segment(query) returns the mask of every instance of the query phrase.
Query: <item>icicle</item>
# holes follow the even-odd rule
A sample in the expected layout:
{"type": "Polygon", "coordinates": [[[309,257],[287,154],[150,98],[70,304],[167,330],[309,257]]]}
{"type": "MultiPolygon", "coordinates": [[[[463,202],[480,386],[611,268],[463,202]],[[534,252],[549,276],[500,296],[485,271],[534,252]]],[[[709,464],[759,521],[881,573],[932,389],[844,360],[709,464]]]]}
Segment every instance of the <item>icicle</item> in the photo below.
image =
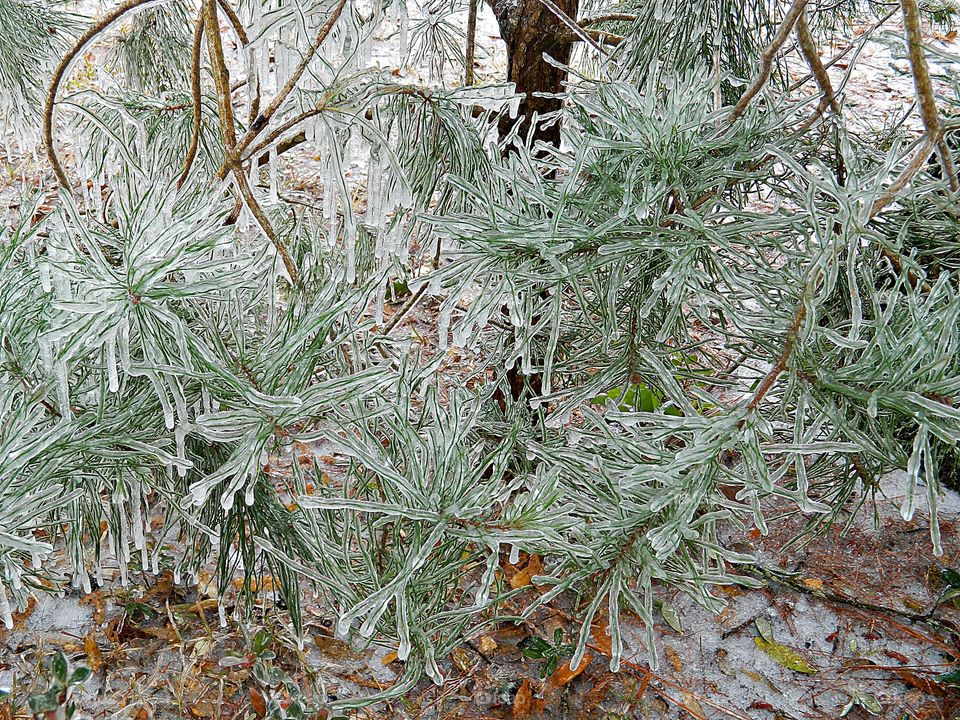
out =
{"type": "Polygon", "coordinates": [[[269,149],[268,161],[269,195],[271,202],[276,203],[279,201],[278,186],[277,151],[275,144],[269,149]]]}
{"type": "MultiPolygon", "coordinates": [[[[179,459],[186,461],[185,439],[189,430],[189,426],[178,424],[174,429],[177,457],[179,459]]],[[[182,478],[186,476],[188,469],[184,463],[176,466],[178,475],[182,478]]]]}
{"type": "Polygon", "coordinates": [[[140,551],[145,547],[145,543],[141,505],[141,488],[138,480],[132,480],[130,484],[130,490],[131,520],[132,523],[134,547],[140,551]]]}
{"type": "Polygon", "coordinates": [[[511,546],[511,550],[509,558],[509,562],[515,566],[519,561],[520,546],[514,544],[511,546]]]}
{"type": "Polygon", "coordinates": [[[105,351],[105,357],[107,368],[109,391],[114,393],[118,391],[119,387],[119,381],[117,369],[116,346],[116,333],[111,333],[106,340],[105,351]]]}
{"type": "Polygon", "coordinates": [[[384,322],[384,310],[387,282],[382,282],[376,291],[375,296],[375,317],[374,322],[378,325],[382,326],[384,322]]]}
{"type": "Polygon", "coordinates": [[[0,615],[7,630],[12,630],[14,625],[12,615],[11,609],[4,584],[1,580],[0,583],[0,615]]]}
{"type": "Polygon", "coordinates": [[[89,575],[82,567],[79,571],[82,591],[83,590],[84,594],[90,594],[92,591],[92,587],[89,575]]]}
{"type": "Polygon", "coordinates": [[[244,498],[244,502],[247,507],[253,506],[254,502],[254,496],[255,482],[250,482],[245,489],[244,498]]]}
{"type": "Polygon", "coordinates": [[[219,622],[221,628],[227,628],[227,623],[226,614],[224,605],[218,601],[217,605],[218,611],[219,622]]]}
{"type": "Polygon", "coordinates": [[[449,342],[449,329],[452,317],[453,304],[448,301],[441,306],[438,322],[438,334],[439,350],[444,351],[448,348],[449,342]]]}
{"type": "Polygon", "coordinates": [[[357,230],[356,225],[352,220],[348,220],[345,224],[344,240],[345,244],[346,258],[345,279],[348,284],[353,284],[356,280],[356,250],[357,230]]]}
{"type": "Polygon", "coordinates": [[[63,418],[68,418],[72,415],[70,404],[68,370],[66,361],[59,361],[54,364],[54,370],[56,374],[57,388],[61,409],[61,414],[63,418]]]}
{"type": "Polygon", "coordinates": [[[406,66],[406,57],[408,52],[409,30],[409,19],[405,2],[402,0],[397,3],[398,7],[399,30],[398,49],[398,55],[402,65],[406,66]]]}

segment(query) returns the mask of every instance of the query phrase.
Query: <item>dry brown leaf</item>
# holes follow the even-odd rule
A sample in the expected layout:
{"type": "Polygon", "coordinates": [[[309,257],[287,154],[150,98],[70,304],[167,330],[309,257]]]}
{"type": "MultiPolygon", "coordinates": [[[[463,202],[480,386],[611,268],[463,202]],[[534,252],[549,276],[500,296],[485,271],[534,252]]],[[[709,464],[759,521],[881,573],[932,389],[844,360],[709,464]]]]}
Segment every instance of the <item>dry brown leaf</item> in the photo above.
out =
{"type": "Polygon", "coordinates": [[[103,656],[92,631],[86,635],[84,642],[84,651],[86,655],[86,663],[94,673],[98,672],[103,666],[103,656]]]}
{"type": "Polygon", "coordinates": [[[5,701],[0,706],[0,720],[13,720],[14,716],[13,711],[9,703],[5,701]]]}
{"type": "Polygon", "coordinates": [[[524,679],[519,687],[515,696],[512,708],[512,716],[515,718],[521,718],[528,717],[531,713],[533,705],[533,695],[531,685],[529,679],[524,679]]]}
{"type": "Polygon", "coordinates": [[[514,590],[532,585],[532,577],[542,574],[542,563],[538,555],[530,555],[527,565],[510,578],[509,583],[514,590]]]}
{"type": "Polygon", "coordinates": [[[257,689],[250,687],[249,694],[250,704],[254,712],[257,716],[262,718],[266,716],[267,709],[264,698],[257,689]]]}
{"type": "Polygon", "coordinates": [[[805,578],[802,582],[806,588],[816,591],[820,591],[824,588],[824,583],[822,580],[814,578],[805,578]]]}
{"type": "Polygon", "coordinates": [[[594,646],[601,652],[609,658],[612,653],[612,644],[611,639],[607,631],[608,627],[608,617],[604,614],[599,614],[591,627],[591,631],[594,646]]]}
{"type": "Polygon", "coordinates": [[[584,655],[578,666],[575,670],[571,670],[569,661],[564,663],[554,671],[548,680],[549,684],[554,687],[560,688],[570,683],[586,669],[592,661],[592,656],[588,655],[584,655]]]}
{"type": "Polygon", "coordinates": [[[480,636],[478,643],[478,648],[481,653],[488,656],[497,650],[498,646],[495,640],[490,635],[480,636]]]}
{"type": "Polygon", "coordinates": [[[678,652],[673,648],[669,646],[664,647],[665,654],[674,671],[679,674],[683,672],[683,664],[678,652]]]}
{"type": "Polygon", "coordinates": [[[398,655],[397,651],[391,651],[384,656],[381,662],[384,666],[387,666],[394,662],[398,660],[398,655]]]}
{"type": "Polygon", "coordinates": [[[93,619],[95,625],[102,625],[106,619],[106,615],[105,602],[103,596],[103,592],[98,590],[85,595],[78,600],[82,604],[88,604],[92,606],[93,610],[93,619]]]}

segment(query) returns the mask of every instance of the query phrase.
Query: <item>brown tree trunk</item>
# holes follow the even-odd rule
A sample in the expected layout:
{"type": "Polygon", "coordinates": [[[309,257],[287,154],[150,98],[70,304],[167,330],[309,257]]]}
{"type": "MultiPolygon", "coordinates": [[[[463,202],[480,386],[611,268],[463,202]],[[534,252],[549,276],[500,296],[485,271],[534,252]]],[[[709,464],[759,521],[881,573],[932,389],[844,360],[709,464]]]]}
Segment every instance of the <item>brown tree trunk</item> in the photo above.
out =
{"type": "MultiPolygon", "coordinates": [[[[529,129],[533,112],[542,115],[560,110],[563,101],[558,97],[541,97],[534,94],[558,94],[563,92],[566,73],[543,60],[544,53],[563,65],[569,62],[572,44],[568,41],[559,39],[567,28],[540,0],[488,0],[497,20],[502,38],[507,46],[508,68],[508,81],[515,83],[517,92],[527,95],[519,109],[525,119],[521,123],[521,132],[525,134],[529,129]]],[[[536,139],[559,146],[560,138],[559,123],[553,122],[547,127],[537,127],[536,139]]],[[[576,19],[579,0],[555,0],[557,6],[570,17],[576,19]]],[[[509,129],[514,122],[505,116],[501,121],[501,134],[509,129]]]]}

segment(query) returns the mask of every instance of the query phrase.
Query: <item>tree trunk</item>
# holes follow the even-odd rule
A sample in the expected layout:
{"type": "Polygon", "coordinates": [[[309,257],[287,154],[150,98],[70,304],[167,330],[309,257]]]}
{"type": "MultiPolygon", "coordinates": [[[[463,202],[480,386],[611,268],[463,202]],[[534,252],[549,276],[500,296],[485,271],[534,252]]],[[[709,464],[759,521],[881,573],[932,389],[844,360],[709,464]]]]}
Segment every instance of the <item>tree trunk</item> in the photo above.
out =
{"type": "MultiPolygon", "coordinates": [[[[568,63],[572,46],[569,41],[559,39],[567,28],[540,0],[487,0],[493,10],[507,48],[508,66],[508,81],[515,83],[517,92],[527,96],[520,106],[522,134],[529,131],[532,113],[542,115],[560,110],[563,101],[558,97],[541,97],[534,94],[560,94],[567,74],[543,59],[544,52],[562,65],[568,63]]],[[[545,127],[539,126],[535,131],[537,139],[555,145],[560,145],[560,123],[554,122],[545,127]]],[[[571,18],[577,18],[579,0],[555,0],[558,7],[571,18]]],[[[505,116],[500,123],[501,134],[507,131],[514,122],[505,116]]]]}

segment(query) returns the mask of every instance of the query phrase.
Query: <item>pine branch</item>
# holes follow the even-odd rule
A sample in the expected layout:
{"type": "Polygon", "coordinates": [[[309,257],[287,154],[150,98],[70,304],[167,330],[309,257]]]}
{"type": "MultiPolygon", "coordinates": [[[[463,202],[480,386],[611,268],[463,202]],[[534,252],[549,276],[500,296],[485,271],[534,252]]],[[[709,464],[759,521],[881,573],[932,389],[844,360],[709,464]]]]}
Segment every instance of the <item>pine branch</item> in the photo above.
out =
{"type": "Polygon", "coordinates": [[[763,88],[770,76],[774,58],[786,42],[797,21],[801,16],[808,0],[794,0],[785,17],[771,41],[762,53],[760,66],[757,76],[741,97],[727,118],[725,124],[728,130],[746,110],[752,100],[763,88]]]}
{"type": "Polygon", "coordinates": [[[218,97],[220,125],[225,147],[225,164],[231,168],[241,196],[262,229],[281,257],[292,284],[297,285],[299,275],[295,264],[285,244],[276,232],[266,214],[255,197],[251,188],[246,174],[238,156],[236,131],[232,105],[232,94],[228,70],[224,56],[219,26],[216,0],[204,0],[204,15],[207,39],[207,47],[218,97]]]}
{"type": "Polygon", "coordinates": [[[53,135],[54,113],[59,87],[63,80],[73,61],[92,40],[119,19],[131,11],[156,1],[157,0],[127,0],[85,31],[73,46],[63,57],[55,70],[48,89],[44,112],[43,138],[48,158],[60,186],[67,190],[70,186],[69,180],[57,154],[53,135]]]}
{"type": "Polygon", "coordinates": [[[193,123],[190,144],[184,161],[182,170],[176,184],[177,188],[181,188],[187,178],[198,151],[202,119],[201,61],[202,51],[202,42],[205,23],[204,13],[202,9],[197,18],[193,39],[191,69],[191,92],[193,111],[193,123]]]}
{"type": "Polygon", "coordinates": [[[939,112],[923,48],[920,14],[917,0],[901,0],[902,13],[907,39],[909,58],[922,119],[928,136],[936,145],[943,170],[952,194],[956,194],[960,189],[960,181],[949,149],[944,139],[939,112]]]}

